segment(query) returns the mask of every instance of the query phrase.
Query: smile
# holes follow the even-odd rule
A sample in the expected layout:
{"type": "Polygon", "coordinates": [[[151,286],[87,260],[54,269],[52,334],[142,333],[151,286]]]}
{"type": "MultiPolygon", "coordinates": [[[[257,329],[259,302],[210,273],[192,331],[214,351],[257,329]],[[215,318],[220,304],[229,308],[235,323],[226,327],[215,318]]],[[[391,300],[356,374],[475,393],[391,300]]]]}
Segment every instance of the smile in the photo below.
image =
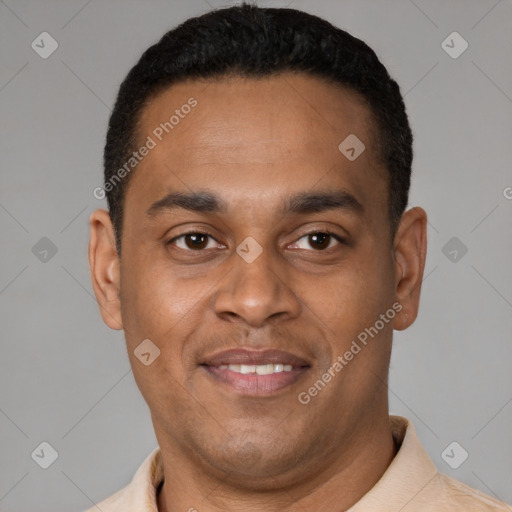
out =
{"type": "Polygon", "coordinates": [[[232,392],[246,396],[255,396],[259,397],[273,395],[290,387],[307,373],[311,368],[309,361],[292,353],[274,349],[252,350],[241,348],[237,348],[215,353],[206,357],[200,362],[200,366],[215,383],[232,392]]]}
{"type": "Polygon", "coordinates": [[[279,364],[253,365],[240,365],[202,366],[210,377],[218,384],[230,391],[246,396],[253,396],[260,397],[273,395],[290,387],[305,375],[310,368],[308,367],[294,367],[277,363],[279,364]]]}
{"type": "Polygon", "coordinates": [[[293,371],[293,365],[277,364],[248,365],[238,364],[221,365],[218,367],[220,370],[224,370],[228,369],[233,372],[244,374],[248,374],[255,373],[259,375],[268,375],[276,373],[293,371]]]}

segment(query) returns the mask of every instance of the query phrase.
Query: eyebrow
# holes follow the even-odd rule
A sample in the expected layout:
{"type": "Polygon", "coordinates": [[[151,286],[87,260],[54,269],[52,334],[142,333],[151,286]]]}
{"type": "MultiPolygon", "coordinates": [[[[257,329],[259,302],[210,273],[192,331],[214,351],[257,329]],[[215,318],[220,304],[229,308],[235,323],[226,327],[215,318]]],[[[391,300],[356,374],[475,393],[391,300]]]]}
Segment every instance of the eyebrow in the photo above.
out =
{"type": "MultiPolygon", "coordinates": [[[[306,214],[331,210],[341,210],[360,215],[364,212],[364,207],[351,193],[342,189],[316,192],[303,192],[287,197],[280,213],[284,215],[295,214],[306,214]]],[[[163,212],[171,212],[179,209],[183,209],[198,213],[224,213],[228,211],[227,203],[213,193],[206,191],[199,191],[190,193],[176,192],[171,192],[162,198],[153,203],[146,212],[148,216],[153,217],[163,212]]]]}

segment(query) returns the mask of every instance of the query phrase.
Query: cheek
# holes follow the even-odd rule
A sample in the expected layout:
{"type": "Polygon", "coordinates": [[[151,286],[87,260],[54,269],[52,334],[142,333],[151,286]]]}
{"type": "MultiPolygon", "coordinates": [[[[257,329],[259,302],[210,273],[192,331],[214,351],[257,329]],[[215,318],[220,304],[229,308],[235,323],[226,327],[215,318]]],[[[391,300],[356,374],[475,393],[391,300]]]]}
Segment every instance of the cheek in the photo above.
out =
{"type": "Polygon", "coordinates": [[[385,313],[391,306],[393,301],[393,277],[391,261],[389,255],[376,246],[370,246],[366,249],[355,252],[347,266],[336,271],[325,285],[322,298],[318,300],[320,314],[331,327],[332,331],[337,334],[339,338],[349,342],[363,330],[376,322],[381,314],[385,313]]]}
{"type": "Polygon", "coordinates": [[[124,314],[123,321],[131,328],[144,335],[162,336],[176,324],[186,317],[201,297],[200,289],[193,286],[192,282],[186,285],[182,283],[179,277],[179,270],[172,271],[170,265],[165,263],[140,257],[131,261],[126,257],[125,267],[121,266],[121,295],[124,314]]]}
{"type": "Polygon", "coordinates": [[[121,291],[124,332],[128,353],[136,384],[152,411],[165,411],[168,403],[177,403],[186,376],[181,362],[183,349],[187,339],[196,324],[188,317],[193,309],[193,298],[179,294],[184,291],[165,274],[165,270],[152,266],[142,268],[141,264],[127,262],[126,267],[131,269],[123,274],[121,291]],[[138,272],[131,272],[134,267],[138,272]]]}
{"type": "MultiPolygon", "coordinates": [[[[142,261],[130,262],[126,259],[127,272],[121,272],[121,299],[123,320],[127,345],[132,357],[134,351],[142,341],[148,339],[157,346],[160,353],[154,364],[155,370],[159,370],[180,381],[186,378],[185,371],[191,364],[190,350],[187,342],[201,326],[209,296],[204,292],[210,288],[205,278],[184,280],[179,274],[179,270],[172,270],[169,264],[152,261],[146,263],[142,261]],[[131,269],[138,269],[133,273],[131,269]]],[[[137,361],[132,362],[139,366],[137,361]]]]}

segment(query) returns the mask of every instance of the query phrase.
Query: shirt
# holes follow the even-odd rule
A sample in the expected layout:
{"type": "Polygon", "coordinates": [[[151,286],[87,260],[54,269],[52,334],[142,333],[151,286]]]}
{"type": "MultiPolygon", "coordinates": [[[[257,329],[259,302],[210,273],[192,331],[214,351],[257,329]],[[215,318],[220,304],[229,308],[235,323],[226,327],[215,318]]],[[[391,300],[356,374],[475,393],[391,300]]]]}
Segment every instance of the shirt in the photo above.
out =
{"type": "MultiPolygon", "coordinates": [[[[512,507],[445,475],[439,473],[418,439],[413,424],[405,418],[398,416],[390,416],[391,429],[394,438],[400,448],[389,466],[377,483],[355,504],[347,512],[469,512],[512,511],[512,507]]],[[[160,448],[156,447],[146,458],[135,474],[130,484],[97,505],[102,512],[158,512],[156,497],[158,487],[164,479],[164,472],[160,448]]],[[[97,512],[98,508],[94,507],[85,512],[97,512]]]]}

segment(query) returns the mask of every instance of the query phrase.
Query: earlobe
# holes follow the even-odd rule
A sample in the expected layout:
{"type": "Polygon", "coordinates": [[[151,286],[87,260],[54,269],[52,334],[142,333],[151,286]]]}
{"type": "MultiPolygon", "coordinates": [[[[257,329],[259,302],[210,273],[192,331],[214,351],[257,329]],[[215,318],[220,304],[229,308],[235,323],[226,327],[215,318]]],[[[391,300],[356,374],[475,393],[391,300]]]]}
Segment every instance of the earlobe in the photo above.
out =
{"type": "Polygon", "coordinates": [[[417,317],[426,256],[427,242],[426,236],[427,216],[425,211],[418,206],[406,211],[402,217],[395,239],[394,247],[395,265],[395,298],[402,305],[402,309],[395,317],[394,329],[403,330],[409,327],[417,317]]]}
{"type": "Polygon", "coordinates": [[[122,323],[119,291],[120,287],[120,277],[119,258],[117,252],[113,226],[109,214],[106,210],[98,209],[91,215],[90,223],[89,262],[93,288],[103,320],[110,328],[118,330],[123,328],[122,323]]]}

